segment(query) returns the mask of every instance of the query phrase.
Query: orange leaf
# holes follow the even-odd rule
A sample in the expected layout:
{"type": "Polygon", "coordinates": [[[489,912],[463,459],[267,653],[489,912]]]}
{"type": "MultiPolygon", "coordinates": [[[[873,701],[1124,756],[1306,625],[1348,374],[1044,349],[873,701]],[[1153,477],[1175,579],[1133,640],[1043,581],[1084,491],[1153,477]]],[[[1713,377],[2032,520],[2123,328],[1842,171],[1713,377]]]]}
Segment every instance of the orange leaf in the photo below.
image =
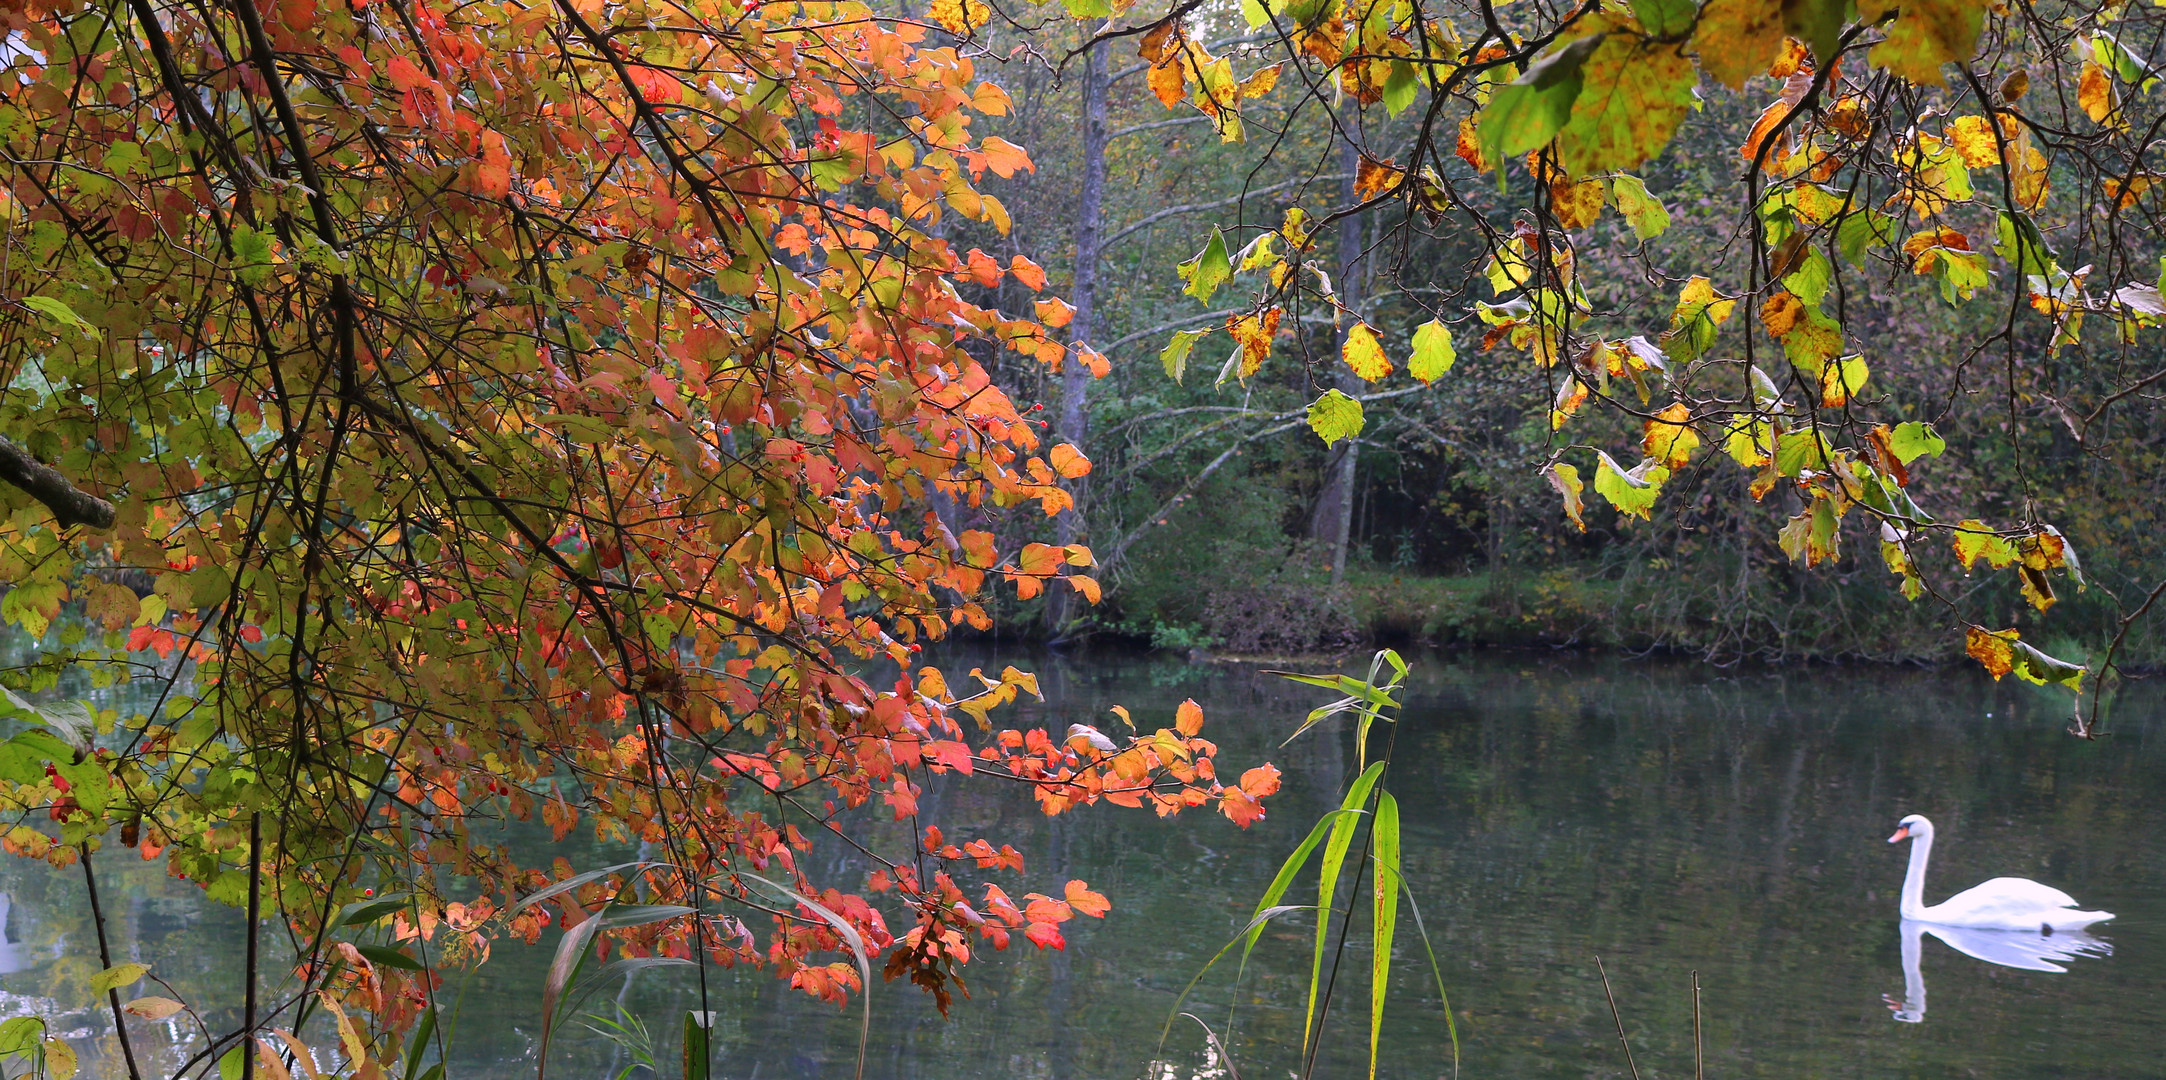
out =
{"type": "MultiPolygon", "coordinates": [[[[982,140],[980,148],[987,166],[999,176],[1005,178],[1011,177],[1018,171],[1035,171],[1035,166],[1026,152],[1022,148],[997,137],[989,136],[982,140]]],[[[1043,278],[1041,272],[1038,279],[1041,287],[1043,278]]],[[[1019,262],[1028,261],[1017,258],[1019,262]]]]}
{"type": "Polygon", "coordinates": [[[1080,880],[1070,880],[1065,886],[1065,896],[1067,901],[1076,912],[1096,918],[1103,918],[1110,909],[1110,901],[1103,895],[1088,889],[1087,882],[1080,880]]]}
{"type": "Polygon", "coordinates": [[[1048,463],[1063,477],[1072,479],[1088,475],[1092,469],[1092,463],[1071,444],[1063,443],[1055,446],[1047,453],[1048,463]]]}
{"type": "Polygon", "coordinates": [[[1091,577],[1083,575],[1070,575],[1060,579],[1066,582],[1094,606],[1100,602],[1102,594],[1101,584],[1091,577]]]}
{"type": "Polygon", "coordinates": [[[1278,791],[1281,785],[1280,772],[1272,764],[1266,763],[1243,772],[1239,785],[1240,789],[1252,797],[1260,800],[1278,791]]]}
{"type": "Polygon", "coordinates": [[[1193,737],[1199,734],[1204,721],[1203,713],[1200,706],[1192,699],[1187,699],[1177,709],[1175,728],[1183,735],[1193,737]]]}
{"type": "MultiPolygon", "coordinates": [[[[1039,265],[1018,254],[1011,261],[1009,272],[1021,283],[1035,291],[1042,291],[1046,282],[1046,274],[1039,265]]],[[[987,143],[998,141],[988,138],[987,143]]]]}

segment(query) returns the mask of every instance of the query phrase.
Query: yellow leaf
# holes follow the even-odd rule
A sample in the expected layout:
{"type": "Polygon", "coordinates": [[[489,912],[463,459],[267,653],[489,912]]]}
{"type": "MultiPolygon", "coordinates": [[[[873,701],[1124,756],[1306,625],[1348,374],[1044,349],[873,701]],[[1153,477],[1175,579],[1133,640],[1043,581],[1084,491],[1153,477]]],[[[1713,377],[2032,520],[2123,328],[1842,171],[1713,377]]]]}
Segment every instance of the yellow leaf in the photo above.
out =
{"type": "Polygon", "coordinates": [[[2013,643],[2019,638],[2019,632],[2013,628],[1995,632],[1973,625],[1968,628],[1966,635],[1966,653],[1981,663],[1996,681],[2012,670],[2014,661],[2013,643]]]}
{"type": "Polygon", "coordinates": [[[1784,49],[1783,5],[1757,0],[1709,0],[1700,12],[1692,41],[1702,68],[1711,76],[1734,89],[1741,89],[1747,79],[1766,72],[1784,49]]]}
{"type": "Polygon", "coordinates": [[[1410,375],[1424,383],[1430,383],[1451,369],[1456,358],[1455,347],[1449,328],[1440,321],[1432,320],[1418,327],[1413,336],[1408,371],[1410,375]]]}
{"type": "Polygon", "coordinates": [[[1582,517],[1583,510],[1582,495],[1584,485],[1575,466],[1559,463],[1543,471],[1549,483],[1562,497],[1566,514],[1580,532],[1586,532],[1586,527],[1582,517]]]}
{"type": "Polygon", "coordinates": [[[1992,126],[1986,117],[1973,115],[1958,117],[1947,126],[1946,132],[1949,142],[1957,151],[1969,168],[1986,168],[1998,165],[2001,159],[2000,145],[1992,126]]]}
{"type": "Polygon", "coordinates": [[[966,37],[989,24],[991,12],[989,7],[980,0],[932,0],[927,10],[929,17],[951,32],[966,37]]]}
{"type": "Polygon", "coordinates": [[[1269,356],[1282,312],[1281,308],[1273,307],[1261,313],[1229,317],[1226,326],[1242,351],[1238,374],[1244,379],[1255,373],[1269,356]]]}
{"type": "Polygon", "coordinates": [[[1689,463],[1692,454],[1702,441],[1689,423],[1691,410],[1685,403],[1677,401],[1643,424],[1643,450],[1646,456],[1661,462],[1673,471],[1689,463]]]}
{"type": "Polygon", "coordinates": [[[2082,66],[2077,95],[2079,104],[2093,121],[2104,124],[2115,111],[2115,94],[2109,75],[2103,67],[2094,61],[2086,60],[2082,66]]]}
{"type": "Polygon", "coordinates": [[[1405,173],[1390,162],[1378,162],[1363,155],[1360,160],[1355,189],[1357,199],[1366,202],[1379,194],[1396,186],[1405,173]]]}
{"type": "Polygon", "coordinates": [[[152,1021],[162,1020],[182,1010],[182,1003],[173,999],[155,996],[146,996],[129,1001],[124,1007],[125,1011],[152,1021]]]}
{"type": "Polygon", "coordinates": [[[50,1080],[68,1080],[75,1075],[78,1065],[75,1051],[67,1042],[58,1038],[46,1038],[43,1045],[46,1062],[46,1077],[50,1080]]]}
{"type": "Polygon", "coordinates": [[[1604,185],[1599,180],[1577,181],[1561,180],[1550,185],[1553,215],[1561,228],[1577,231],[1592,225],[1598,220],[1605,201],[1604,185]]]}
{"type": "Polygon", "coordinates": [[[1356,323],[1348,332],[1343,346],[1342,355],[1349,368],[1366,382],[1375,383],[1387,377],[1393,371],[1393,366],[1385,354],[1381,342],[1373,330],[1365,323],[1356,323]]]}
{"type": "Polygon", "coordinates": [[[1158,64],[1150,68],[1146,76],[1148,86],[1163,105],[1170,108],[1179,103],[1186,95],[1186,80],[1180,62],[1176,61],[1158,64]]]}

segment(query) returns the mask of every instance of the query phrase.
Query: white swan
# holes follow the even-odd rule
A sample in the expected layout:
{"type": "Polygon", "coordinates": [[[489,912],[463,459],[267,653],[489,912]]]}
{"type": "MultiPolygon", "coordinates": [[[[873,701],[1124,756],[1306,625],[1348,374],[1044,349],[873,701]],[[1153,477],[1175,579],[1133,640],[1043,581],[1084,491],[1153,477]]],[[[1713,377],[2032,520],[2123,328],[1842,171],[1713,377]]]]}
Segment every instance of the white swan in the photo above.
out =
{"type": "Polygon", "coordinates": [[[1902,1001],[1882,995],[1897,1022],[1922,1023],[1926,1012],[1926,991],[1921,968],[1922,940],[1927,934],[1939,939],[1958,952],[1988,963],[2025,970],[2058,973],[2068,970],[2059,963],[2081,957],[2111,955],[2111,946],[2081,930],[2063,931],[2048,935],[2035,930],[2024,932],[1930,925],[1905,918],[1900,924],[1905,990],[1902,1001]]]}
{"type": "Polygon", "coordinates": [[[2064,892],[2027,879],[2006,877],[1994,878],[1930,907],[1923,903],[1924,876],[1934,836],[1933,823],[1919,814],[1903,818],[1889,843],[1910,839],[1913,843],[1900,900],[1900,914],[1903,919],[1941,926],[2051,934],[2061,931],[2074,930],[2115,917],[2109,912],[2075,910],[2076,901],[2064,892]]]}

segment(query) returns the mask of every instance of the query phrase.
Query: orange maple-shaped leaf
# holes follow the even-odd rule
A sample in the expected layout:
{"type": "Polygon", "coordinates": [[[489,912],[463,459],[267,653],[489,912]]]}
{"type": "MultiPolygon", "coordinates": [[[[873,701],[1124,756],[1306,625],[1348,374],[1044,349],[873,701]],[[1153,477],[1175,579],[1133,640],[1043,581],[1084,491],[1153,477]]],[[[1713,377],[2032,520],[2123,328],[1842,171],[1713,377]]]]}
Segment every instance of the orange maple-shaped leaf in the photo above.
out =
{"type": "Polygon", "coordinates": [[[1110,909],[1110,902],[1104,895],[1090,890],[1085,881],[1079,879],[1068,881],[1065,887],[1065,897],[1068,904],[1077,912],[1092,917],[1103,918],[1110,909]]]}

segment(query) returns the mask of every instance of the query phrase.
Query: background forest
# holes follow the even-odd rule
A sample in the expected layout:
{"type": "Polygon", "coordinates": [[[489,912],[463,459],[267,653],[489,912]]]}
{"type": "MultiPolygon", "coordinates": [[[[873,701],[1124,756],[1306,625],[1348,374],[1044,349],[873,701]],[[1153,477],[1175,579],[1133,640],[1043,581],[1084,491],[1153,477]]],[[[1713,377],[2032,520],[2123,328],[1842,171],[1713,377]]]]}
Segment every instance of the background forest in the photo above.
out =
{"type": "MultiPolygon", "coordinates": [[[[1944,611],[1905,602],[1867,535],[1856,536],[1835,563],[1807,569],[1780,550],[1776,529],[1802,505],[1796,498],[1753,501],[1745,477],[1714,467],[1682,471],[1650,522],[1590,502],[1585,533],[1574,529],[1538,468],[1554,443],[1544,420],[1558,389],[1555,377],[1512,347],[1484,348],[1486,236],[1460,229],[1458,243],[1407,228],[1407,205],[1372,210],[1340,296],[1376,327],[1409,327],[1438,312],[1454,326],[1460,362],[1432,386],[1380,385],[1351,453],[1322,446],[1301,419],[1305,403],[1346,378],[1329,310],[1281,327],[1276,362],[1245,381],[1218,376],[1226,338],[1206,337],[1177,382],[1158,360],[1176,330],[1216,327],[1238,308],[1193,300],[1176,271],[1218,224],[1236,247],[1304,198],[1351,203],[1355,168],[1308,96],[1285,91],[1242,105],[1251,136],[1229,145],[1201,111],[1165,109],[1146,82],[1150,69],[1119,41],[1105,54],[1102,116],[1088,109],[1082,37],[1002,36],[998,23],[983,33],[1014,108],[986,129],[1032,149],[1037,171],[986,183],[1014,217],[1011,231],[958,220],[955,243],[1039,261],[1078,312],[1070,337],[1093,342],[1111,361],[1105,378],[1079,380],[1009,353],[994,375],[1098,463],[1079,489],[1081,536],[1096,552],[1107,602],[1083,611],[1051,599],[1011,606],[1000,631],[1064,638],[1113,634],[1166,646],[1268,655],[1388,642],[1658,646],[1714,657],[1936,659],[1962,654],[1944,611]],[[1103,180],[1092,180],[1091,155],[1103,152],[1103,180]]],[[[2020,359],[2008,367],[1975,351],[2011,314],[1995,299],[1943,300],[1941,284],[1883,251],[1854,276],[1845,327],[1876,366],[1869,399],[1937,427],[1951,447],[1911,489],[1920,504],[2006,517],[2025,505],[2019,469],[2037,486],[2036,515],[2061,524],[2093,580],[2141,597],[2160,558],[2161,450],[2155,396],[2140,392],[2119,401],[2112,428],[2079,440],[2077,420],[2055,395],[2088,372],[2149,370],[2158,339],[2124,342],[2107,333],[2049,352],[2050,324],[2010,320],[2020,359]]],[[[1676,282],[1691,274],[1738,279],[1752,254],[1735,234],[1749,132],[1778,79],[1753,79],[1742,94],[1705,80],[1698,107],[1642,177],[1670,215],[1659,244],[1643,245],[1623,216],[1608,211],[1580,236],[1582,264],[1604,269],[1597,307],[1650,320],[1641,330],[1654,337],[1676,282]],[[1648,255],[1666,278],[1629,274],[1625,254],[1648,255]]],[[[2040,647],[2078,663],[2112,633],[2115,611],[2097,593],[2069,591],[2040,647]]],[[[1281,49],[1269,31],[1249,32],[1233,8],[1204,6],[1193,34],[1246,71],[1281,49]]],[[[2010,578],[1985,573],[1938,582],[1999,625],[2019,625],[2030,611],[2010,578]]],[[[1501,235],[1530,196],[1522,173],[1506,191],[1482,178],[1459,184],[1501,235]]],[[[1416,135],[1421,113],[1366,109],[1370,146],[1401,147],[1416,135]]],[[[2134,668],[2166,660],[2166,638],[2137,624],[2120,654],[2134,668]]],[[[1576,421],[1626,447],[1640,441],[1632,418],[1594,415],[1576,421]]],[[[1023,516],[997,525],[1016,541],[1052,530],[1023,516]]],[[[1034,295],[1013,283],[994,301],[1019,311],[1034,295]]]]}

